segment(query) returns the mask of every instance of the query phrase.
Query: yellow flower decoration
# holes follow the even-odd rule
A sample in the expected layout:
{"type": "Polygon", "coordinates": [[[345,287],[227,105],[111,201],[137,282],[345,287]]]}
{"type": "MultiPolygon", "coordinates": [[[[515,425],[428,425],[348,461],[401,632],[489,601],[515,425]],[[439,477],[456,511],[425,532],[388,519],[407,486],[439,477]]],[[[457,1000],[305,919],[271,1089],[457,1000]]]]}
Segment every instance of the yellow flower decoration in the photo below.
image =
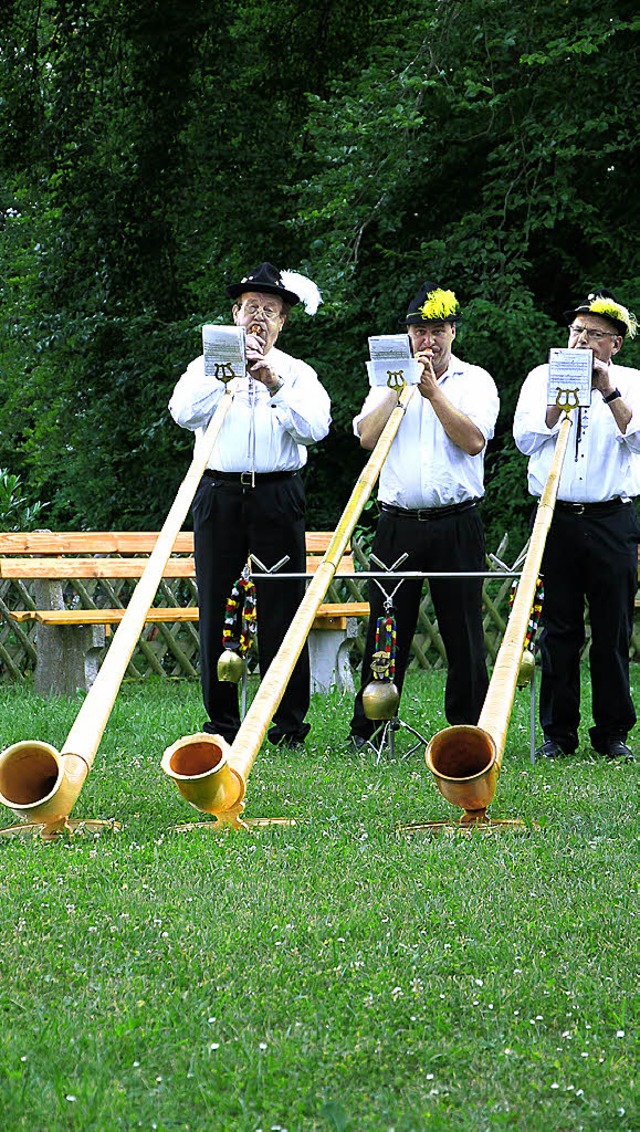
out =
{"type": "Polygon", "coordinates": [[[637,330],[637,320],[635,315],[622,305],[608,298],[597,298],[589,302],[589,307],[590,313],[612,318],[624,323],[631,338],[635,337],[637,330]]]}
{"type": "Polygon", "coordinates": [[[428,293],[425,303],[419,308],[419,312],[425,321],[446,320],[459,313],[460,307],[454,291],[439,288],[428,293]]]}

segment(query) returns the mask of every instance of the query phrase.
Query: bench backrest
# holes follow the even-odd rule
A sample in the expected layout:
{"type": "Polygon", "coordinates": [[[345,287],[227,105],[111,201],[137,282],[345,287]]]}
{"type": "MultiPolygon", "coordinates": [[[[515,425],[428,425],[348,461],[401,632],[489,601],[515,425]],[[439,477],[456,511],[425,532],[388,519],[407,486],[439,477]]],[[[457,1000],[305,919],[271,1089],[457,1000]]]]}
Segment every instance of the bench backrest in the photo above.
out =
{"type": "MultiPolygon", "coordinates": [[[[135,578],[141,576],[158,537],[158,532],[0,532],[0,578],[135,578]]],[[[192,532],[180,532],[164,571],[165,578],[191,578],[195,576],[192,532]]],[[[307,571],[314,574],[330,543],[332,532],[306,532],[307,571]]],[[[348,553],[343,556],[338,568],[340,574],[354,574],[353,557],[348,553]]]]}

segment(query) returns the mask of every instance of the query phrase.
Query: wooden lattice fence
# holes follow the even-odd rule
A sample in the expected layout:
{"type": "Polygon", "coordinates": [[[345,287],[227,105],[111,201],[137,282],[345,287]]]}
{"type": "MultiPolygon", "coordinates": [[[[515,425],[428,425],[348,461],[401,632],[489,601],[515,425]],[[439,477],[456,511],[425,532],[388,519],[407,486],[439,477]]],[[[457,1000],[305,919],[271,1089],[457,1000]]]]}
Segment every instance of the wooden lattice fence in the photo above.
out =
{"type": "MultiPolygon", "coordinates": [[[[199,643],[197,622],[146,624],[126,673],[130,679],[140,679],[152,674],[172,678],[197,676],[199,672],[199,643]]],[[[0,582],[0,680],[21,681],[35,668],[38,622],[15,623],[7,618],[10,609],[33,609],[38,608],[34,593],[37,583],[5,579],[0,582]]],[[[135,587],[135,580],[75,579],[64,584],[65,607],[92,609],[126,607],[135,587]]],[[[180,607],[198,604],[195,582],[190,579],[162,580],[157,596],[163,605],[180,607]]],[[[111,637],[108,626],[102,653],[106,653],[111,637]]]]}
{"type": "MultiPolygon", "coordinates": [[[[196,623],[146,624],[128,669],[127,678],[139,680],[151,674],[170,678],[195,677],[199,674],[199,643],[196,623]]],[[[36,583],[3,578],[0,582],[0,682],[18,682],[26,679],[35,667],[37,622],[16,623],[7,618],[10,609],[36,609],[37,605],[34,590],[36,583]]],[[[69,608],[126,607],[135,586],[134,580],[93,579],[89,580],[71,580],[65,584],[65,605],[69,608]]],[[[412,649],[411,667],[429,669],[446,667],[446,659],[427,583],[425,582],[412,649]]],[[[487,659],[489,664],[495,659],[509,615],[511,579],[498,577],[484,582],[484,628],[487,659]]],[[[166,606],[198,605],[195,582],[190,579],[162,580],[158,594],[158,602],[166,606]]],[[[366,600],[366,580],[358,580],[357,574],[353,578],[334,580],[329,589],[326,601],[366,600]]],[[[356,637],[352,639],[352,663],[357,668],[363,653],[367,622],[359,619],[356,637]]],[[[351,546],[358,569],[368,569],[368,558],[356,539],[351,546]]],[[[631,659],[640,659],[640,625],[634,629],[631,651],[631,659]]],[[[108,648],[111,636],[107,633],[102,653],[108,648]]]]}

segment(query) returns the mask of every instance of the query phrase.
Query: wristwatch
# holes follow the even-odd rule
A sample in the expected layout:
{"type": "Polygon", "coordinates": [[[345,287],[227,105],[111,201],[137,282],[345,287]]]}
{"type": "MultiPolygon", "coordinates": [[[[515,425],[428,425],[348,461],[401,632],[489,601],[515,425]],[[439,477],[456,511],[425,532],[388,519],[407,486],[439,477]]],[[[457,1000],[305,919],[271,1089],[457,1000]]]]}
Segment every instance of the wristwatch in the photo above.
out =
{"type": "Polygon", "coordinates": [[[621,394],[618,388],[615,388],[609,395],[603,398],[605,404],[609,404],[616,399],[621,397],[621,394]]]}

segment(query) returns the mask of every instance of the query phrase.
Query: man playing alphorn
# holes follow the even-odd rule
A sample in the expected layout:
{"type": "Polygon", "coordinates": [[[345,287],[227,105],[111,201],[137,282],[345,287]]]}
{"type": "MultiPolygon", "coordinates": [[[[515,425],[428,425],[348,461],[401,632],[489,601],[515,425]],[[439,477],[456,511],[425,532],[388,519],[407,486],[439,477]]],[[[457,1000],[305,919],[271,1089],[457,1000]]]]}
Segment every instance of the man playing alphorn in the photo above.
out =
{"type": "MultiPolygon", "coordinates": [[[[199,606],[201,681],[207,717],[203,730],[220,735],[231,745],[240,725],[237,686],[218,677],[217,663],[221,653],[224,622],[229,596],[252,552],[269,569],[287,555],[286,572],[304,575],[306,568],[305,537],[305,495],[301,472],[307,461],[307,447],[326,437],[330,422],[330,399],[310,366],[275,347],[291,308],[302,300],[308,313],[314,314],[321,297],[314,283],[295,272],[282,272],[265,261],[240,282],[227,286],[235,324],[246,328],[247,375],[241,379],[193,502],[195,553],[199,606]]],[[[304,579],[261,582],[256,572],[260,672],[264,674],[277,652],[304,593],[304,579]]],[[[219,404],[225,388],[221,381],[205,376],[203,356],[192,361],[175,388],[169,408],[176,423],[201,435],[219,404]]],[[[305,720],[310,698],[309,658],[304,647],[267,735],[271,742],[294,747],[303,742],[310,728],[305,720]]]]}
{"type": "MultiPolygon", "coordinates": [[[[461,310],[454,292],[427,281],[410,301],[405,319],[413,356],[423,365],[418,394],[411,401],[381,472],[378,496],[381,511],[372,552],[389,567],[406,552],[402,570],[429,572],[483,571],[485,567],[484,533],[478,505],[483,494],[484,450],[492,436],[500,404],[494,381],[485,370],[456,358],[451,351],[461,310]]],[[[448,662],[445,709],[450,724],[476,724],[488,687],[482,620],[482,578],[433,579],[429,585],[448,662]]],[[[394,683],[400,693],[419,610],[423,582],[407,578],[400,585],[393,600],[397,634],[394,683]]],[[[368,585],[371,613],[362,669],[362,687],[356,698],[350,734],[356,747],[361,749],[376,728],[363,709],[363,690],[373,679],[371,664],[374,655],[377,620],[384,612],[383,597],[377,584],[368,585]]],[[[373,449],[398,399],[395,391],[373,386],[353,426],[363,448],[373,449]]],[[[391,576],[385,586],[392,591],[399,580],[391,576]]]]}
{"type": "MultiPolygon", "coordinates": [[[[585,640],[585,598],[588,605],[591,634],[589,655],[593,721],[589,736],[595,751],[611,759],[632,757],[626,739],[636,720],[629,684],[629,651],[637,583],[639,526],[633,498],[640,493],[640,371],[613,363],[625,337],[636,335],[636,318],[607,290],[598,290],[564,315],[569,327],[568,348],[593,351],[592,398],[589,409],[573,409],[574,425],[560,480],[558,495],[542,561],[544,589],[540,641],[541,665],[540,720],[545,739],[536,754],[550,758],[573,754],[577,748],[580,717],[580,656],[585,640]]],[[[530,493],[539,498],[550,468],[562,410],[548,401],[548,365],[535,368],[523,383],[512,428],[518,449],[529,457],[528,480],[530,493]]]]}

